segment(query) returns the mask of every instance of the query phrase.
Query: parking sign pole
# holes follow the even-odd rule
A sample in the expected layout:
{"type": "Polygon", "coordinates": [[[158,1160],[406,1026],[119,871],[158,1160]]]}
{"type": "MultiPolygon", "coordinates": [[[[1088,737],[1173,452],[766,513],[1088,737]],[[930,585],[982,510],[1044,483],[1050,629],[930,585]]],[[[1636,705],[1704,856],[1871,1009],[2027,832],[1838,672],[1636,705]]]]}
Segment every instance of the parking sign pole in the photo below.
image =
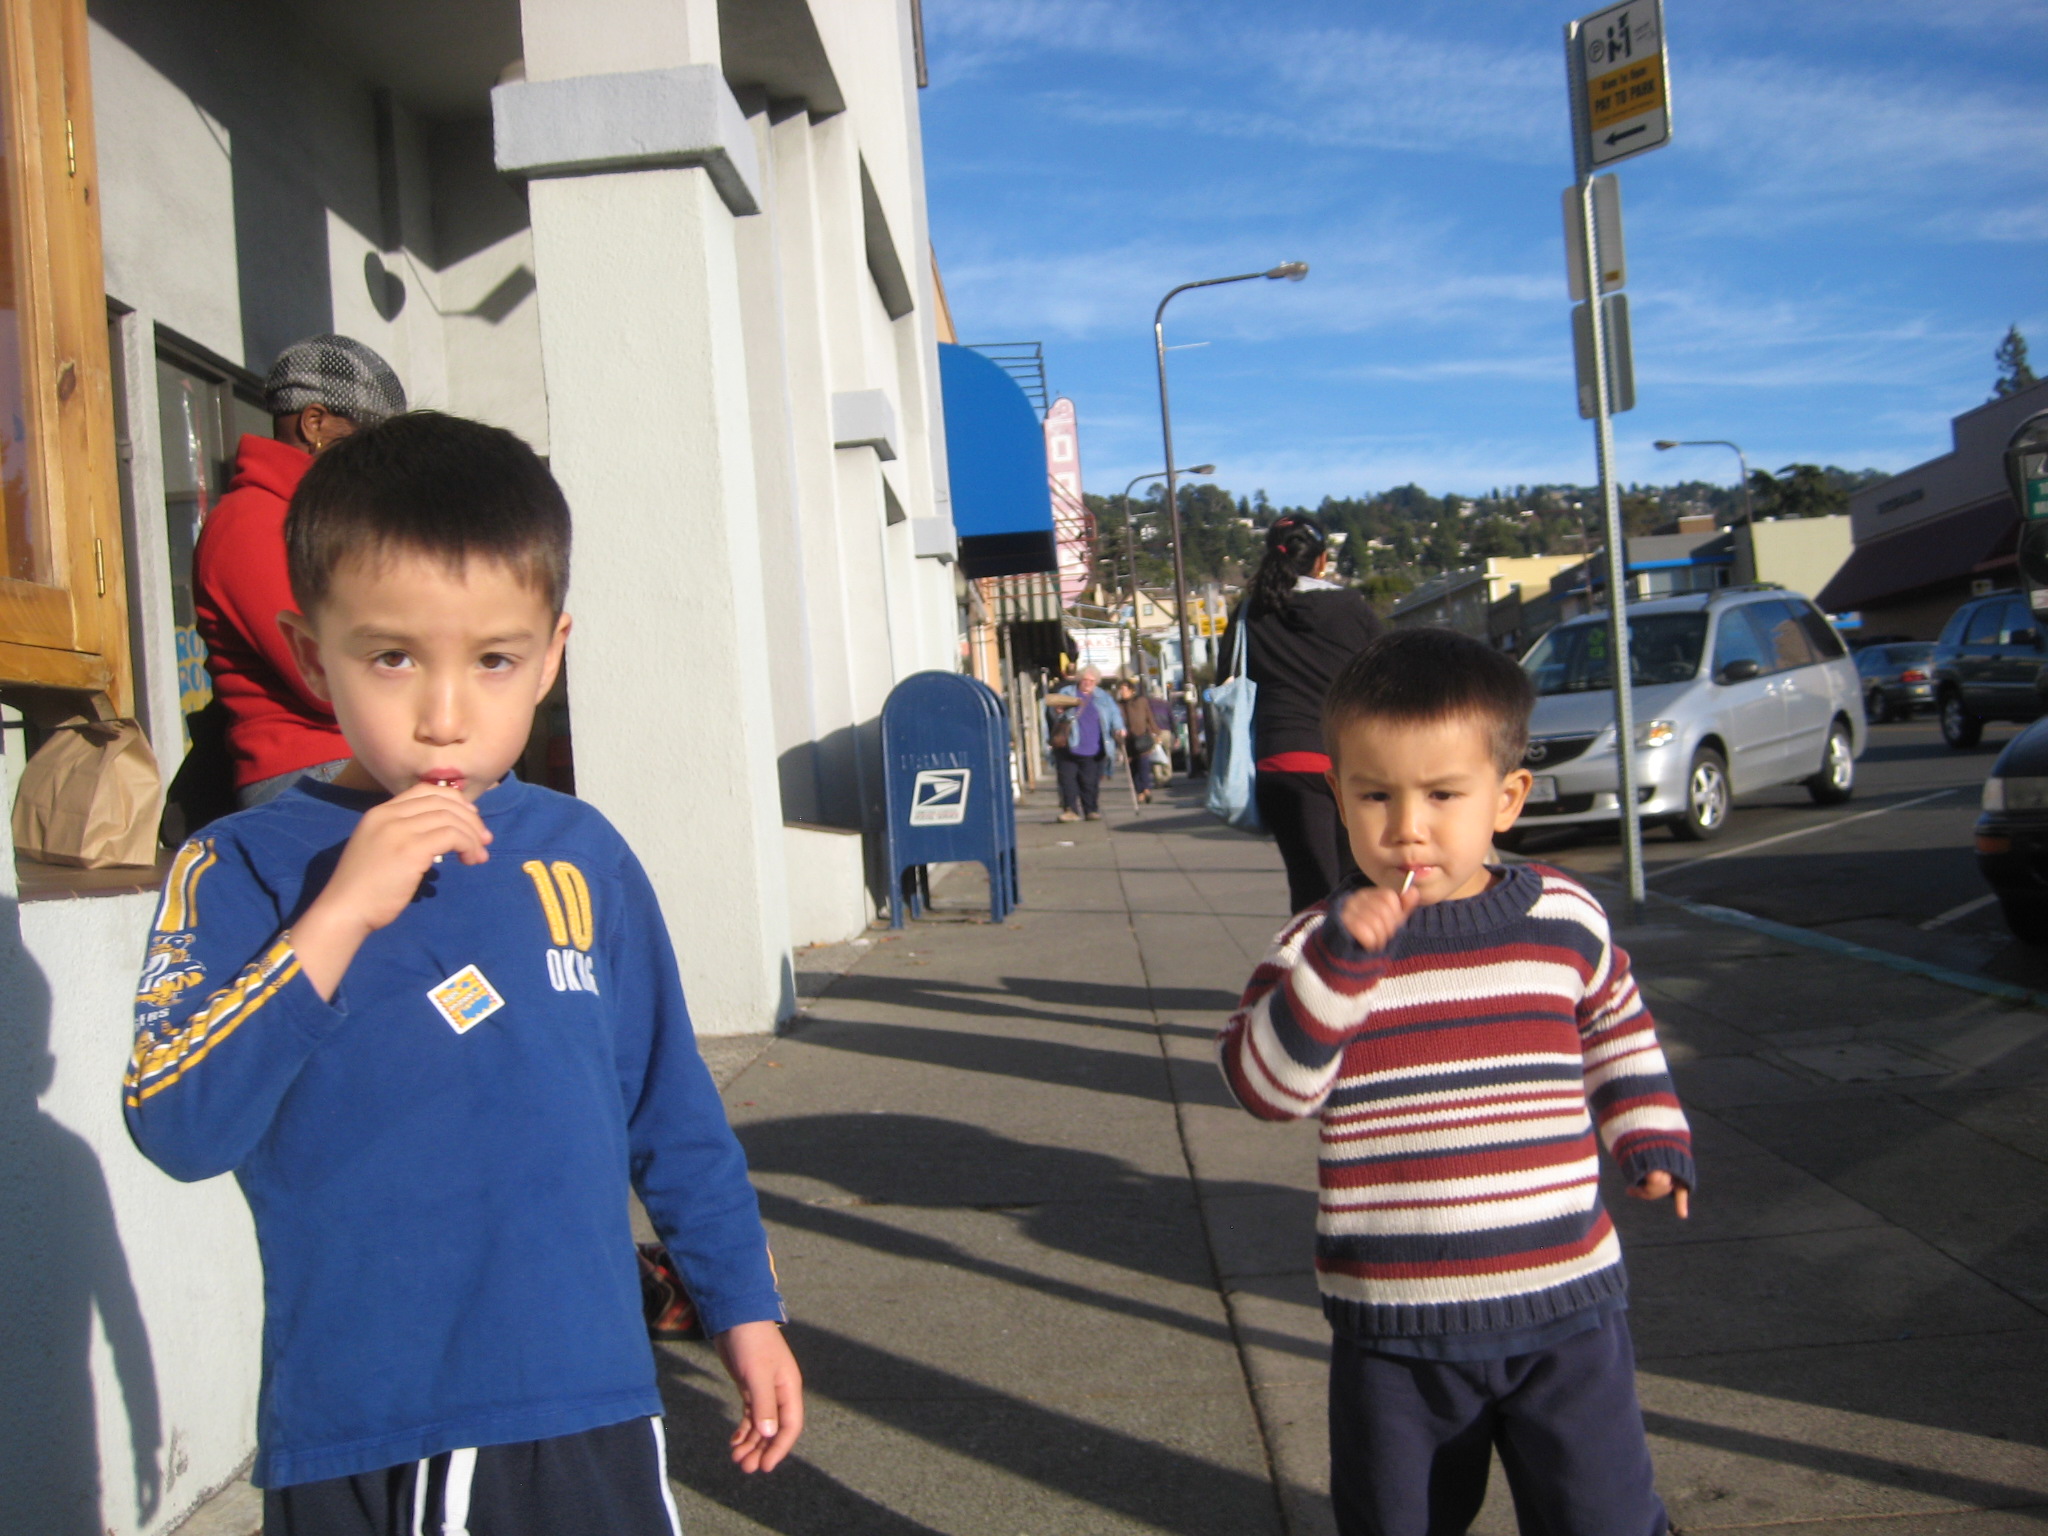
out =
{"type": "Polygon", "coordinates": [[[1596,454],[1607,546],[1610,650],[1615,721],[1615,746],[1618,768],[1617,794],[1628,905],[1624,920],[1633,920],[1646,897],[1634,750],[1635,731],[1627,606],[1626,547],[1618,489],[1614,478],[1608,345],[1598,225],[1592,184],[1594,169],[1586,114],[1584,58],[1580,40],[1582,23],[1575,21],[1565,27],[1580,219],[1583,230],[1584,279],[1591,336],[1596,454]]]}

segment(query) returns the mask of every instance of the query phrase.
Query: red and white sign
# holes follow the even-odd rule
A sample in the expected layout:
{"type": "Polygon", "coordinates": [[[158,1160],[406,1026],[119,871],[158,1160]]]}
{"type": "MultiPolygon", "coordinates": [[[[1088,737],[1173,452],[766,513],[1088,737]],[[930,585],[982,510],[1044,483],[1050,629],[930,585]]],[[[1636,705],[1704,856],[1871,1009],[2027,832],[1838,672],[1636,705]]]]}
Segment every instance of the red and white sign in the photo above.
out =
{"type": "Polygon", "coordinates": [[[1050,483],[1062,608],[1070,605],[1087,584],[1093,555],[1093,522],[1084,502],[1075,408],[1071,400],[1064,397],[1054,400],[1044,420],[1048,479],[1050,483]]]}

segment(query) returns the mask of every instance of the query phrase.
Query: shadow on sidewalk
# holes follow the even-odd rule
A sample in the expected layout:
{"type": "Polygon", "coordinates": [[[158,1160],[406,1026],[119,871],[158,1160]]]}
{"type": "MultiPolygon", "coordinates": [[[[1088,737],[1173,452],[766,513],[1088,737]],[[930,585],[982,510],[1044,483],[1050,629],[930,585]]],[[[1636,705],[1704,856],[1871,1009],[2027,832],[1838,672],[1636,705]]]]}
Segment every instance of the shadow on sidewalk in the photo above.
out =
{"type": "MultiPolygon", "coordinates": [[[[739,1128],[755,1175],[783,1175],[823,1182],[848,1193],[845,1202],[808,1201],[764,1189],[762,1211],[771,1222],[914,1262],[935,1264],[1209,1340],[1227,1341],[1233,1336],[1227,1322],[1002,1262],[949,1241],[862,1215],[861,1208],[966,1209],[1007,1214],[1022,1235],[1041,1247],[1182,1285],[1213,1291],[1219,1284],[1186,1179],[1149,1174],[1103,1154],[1018,1141],[975,1126],[928,1117],[891,1114],[847,1114],[756,1122],[739,1128]]],[[[1204,1187],[1208,1202],[1252,1197],[1276,1211],[1273,1229],[1306,1234],[1313,1230],[1316,1196],[1310,1191],[1243,1181],[1215,1181],[1204,1187]]],[[[1321,1361],[1322,1346],[1254,1327],[1243,1332],[1243,1344],[1321,1361]]]]}
{"type": "MultiPolygon", "coordinates": [[[[901,1436],[1153,1528],[1195,1536],[1239,1536],[1281,1529],[1276,1490],[1266,1479],[1009,1394],[799,1320],[790,1329],[811,1392],[901,1436]],[[878,1381],[890,1384],[886,1396],[875,1393],[878,1381]]],[[[803,1449],[768,1478],[745,1479],[722,1456],[731,1420],[721,1380],[710,1377],[708,1356],[662,1350],[662,1383],[672,1437],[681,1454],[671,1457],[671,1476],[702,1495],[780,1533],[832,1532],[834,1536],[920,1536],[931,1528],[890,1510],[803,1460],[803,1449]]],[[[1170,1438],[1171,1403],[1146,1402],[1145,1384],[1134,1380],[1128,1397],[1102,1404],[1105,1413],[1130,1405],[1131,1418],[1170,1438]]],[[[903,1453],[864,1435],[871,1461],[887,1463],[903,1453]]],[[[951,1501],[987,1511],[987,1494],[953,1492],[951,1501]]],[[[834,1437],[843,1445],[854,1436],[843,1426],[834,1437]]]]}
{"type": "Polygon", "coordinates": [[[1194,1038],[1209,1038],[1214,1031],[1200,1026],[1153,1023],[1150,1019],[1106,1018],[1093,1014],[1054,1012],[1020,1006],[1012,999],[1084,1009],[1228,1013],[1236,1007],[1238,996],[1221,989],[1126,986],[1060,978],[1001,978],[1000,988],[957,981],[856,973],[844,976],[831,986],[828,999],[877,1003],[887,1007],[921,1008],[956,1016],[1021,1019],[1148,1034],[1158,1031],[1194,1038]]]}

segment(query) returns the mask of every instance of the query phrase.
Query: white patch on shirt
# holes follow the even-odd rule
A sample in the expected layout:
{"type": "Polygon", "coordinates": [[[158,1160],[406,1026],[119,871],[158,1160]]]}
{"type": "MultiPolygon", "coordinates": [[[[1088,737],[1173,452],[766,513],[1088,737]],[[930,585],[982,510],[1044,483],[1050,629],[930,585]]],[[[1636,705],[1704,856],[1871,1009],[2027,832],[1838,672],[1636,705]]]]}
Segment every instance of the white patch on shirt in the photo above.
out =
{"type": "Polygon", "coordinates": [[[457,1034],[464,1034],[502,1007],[505,1002],[475,965],[471,964],[455,973],[427,993],[428,999],[457,1034]]]}

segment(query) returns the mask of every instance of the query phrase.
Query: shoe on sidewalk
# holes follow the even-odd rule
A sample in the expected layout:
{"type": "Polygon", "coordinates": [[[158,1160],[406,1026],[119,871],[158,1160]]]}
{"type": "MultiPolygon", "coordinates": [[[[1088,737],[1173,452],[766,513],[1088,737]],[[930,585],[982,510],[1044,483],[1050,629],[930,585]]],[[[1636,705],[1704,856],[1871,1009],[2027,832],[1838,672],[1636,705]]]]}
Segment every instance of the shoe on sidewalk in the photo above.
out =
{"type": "Polygon", "coordinates": [[[1058,815],[1057,820],[1062,823],[1070,823],[1082,820],[1079,814],[1069,809],[1062,809],[1058,815]]]}
{"type": "Polygon", "coordinates": [[[1098,821],[1102,819],[1100,811],[1088,811],[1085,816],[1086,821],[1098,821]]]}

